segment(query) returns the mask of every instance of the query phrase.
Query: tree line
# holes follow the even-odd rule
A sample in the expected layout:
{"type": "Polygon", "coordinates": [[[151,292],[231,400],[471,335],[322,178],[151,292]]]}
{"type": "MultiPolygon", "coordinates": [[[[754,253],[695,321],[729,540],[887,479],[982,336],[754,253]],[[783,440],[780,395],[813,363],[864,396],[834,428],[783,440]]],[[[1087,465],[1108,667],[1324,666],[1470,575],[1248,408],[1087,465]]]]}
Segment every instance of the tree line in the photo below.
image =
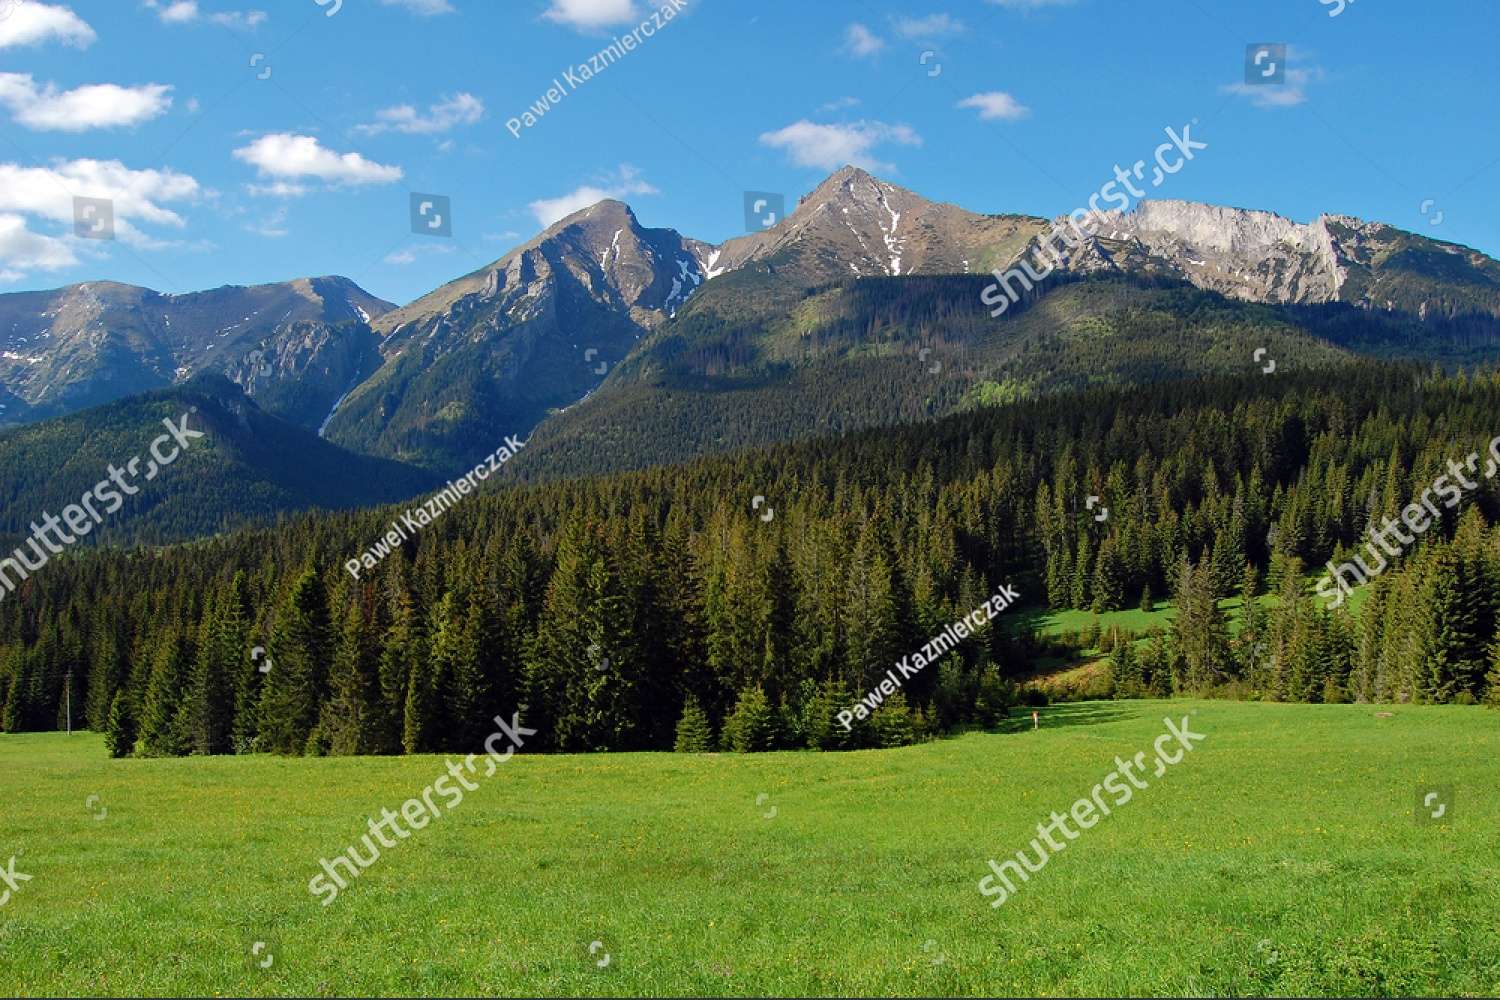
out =
{"type": "Polygon", "coordinates": [[[1172,596],[1178,611],[1169,631],[1111,647],[1111,689],[1118,695],[1210,694],[1271,700],[1472,701],[1500,698],[1500,489],[1488,478],[1370,585],[1359,610],[1324,608],[1309,577],[1361,544],[1367,525],[1413,501],[1447,466],[1500,433],[1500,372],[1450,377],[1415,366],[1362,363],[1326,371],[1192,381],[1080,393],[962,414],[930,424],[847,434],[631,473],[506,488],[470,498],[357,581],[341,565],[387,529],[394,509],[285,517],[274,526],[172,547],[66,553],[0,605],[0,726],[9,731],[61,727],[67,704],[119,754],[469,752],[518,705],[546,751],[891,746],[1001,719],[1050,647],[1014,610],[979,629],[848,731],[835,720],[903,658],[1005,584],[1049,608],[1124,609],[1172,596]],[[1235,632],[1222,605],[1232,595],[1252,597],[1235,632]]]}

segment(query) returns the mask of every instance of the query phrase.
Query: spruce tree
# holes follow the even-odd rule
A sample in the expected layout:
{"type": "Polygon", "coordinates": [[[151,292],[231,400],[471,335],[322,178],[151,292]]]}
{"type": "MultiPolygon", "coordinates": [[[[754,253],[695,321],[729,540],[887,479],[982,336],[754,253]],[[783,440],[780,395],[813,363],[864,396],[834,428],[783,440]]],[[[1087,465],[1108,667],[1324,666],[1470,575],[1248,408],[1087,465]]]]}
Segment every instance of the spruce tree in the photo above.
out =
{"type": "Polygon", "coordinates": [[[234,673],[243,666],[243,653],[238,637],[232,631],[224,605],[225,598],[212,601],[201,628],[193,672],[189,708],[192,751],[199,754],[223,754],[231,749],[234,708],[234,673]]]}
{"type": "Polygon", "coordinates": [[[298,578],[280,611],[271,642],[272,668],[266,676],[260,707],[259,732],[265,749],[281,754],[297,754],[306,752],[308,739],[317,723],[320,707],[326,692],[326,680],[332,653],[332,632],[326,591],[319,576],[309,568],[298,578]]]}
{"type": "Polygon", "coordinates": [[[905,695],[898,690],[886,699],[884,703],[873,713],[872,720],[878,746],[885,749],[910,745],[915,741],[911,711],[905,695]]]}
{"type": "Polygon", "coordinates": [[[331,755],[369,754],[380,752],[382,736],[379,717],[381,696],[376,652],[358,595],[347,602],[330,678],[330,696],[323,706],[319,727],[331,755]]]}
{"type": "Polygon", "coordinates": [[[680,753],[704,753],[713,751],[713,735],[711,726],[707,717],[694,697],[689,696],[684,705],[681,717],[677,723],[674,750],[680,753]]]}
{"type": "Polygon", "coordinates": [[[184,702],[190,670],[188,646],[180,628],[175,627],[162,634],[153,659],[140,720],[137,752],[147,756],[167,756],[185,754],[189,748],[181,741],[178,726],[178,713],[184,702]]]}
{"type": "Polygon", "coordinates": [[[128,692],[121,690],[116,693],[107,716],[106,729],[106,745],[111,757],[119,758],[130,756],[134,751],[137,739],[136,721],[128,692]]]}
{"type": "Polygon", "coordinates": [[[724,737],[727,743],[727,749],[740,753],[769,751],[774,748],[775,727],[772,710],[763,690],[757,686],[743,691],[738,699],[734,710],[724,724],[724,737]]]}

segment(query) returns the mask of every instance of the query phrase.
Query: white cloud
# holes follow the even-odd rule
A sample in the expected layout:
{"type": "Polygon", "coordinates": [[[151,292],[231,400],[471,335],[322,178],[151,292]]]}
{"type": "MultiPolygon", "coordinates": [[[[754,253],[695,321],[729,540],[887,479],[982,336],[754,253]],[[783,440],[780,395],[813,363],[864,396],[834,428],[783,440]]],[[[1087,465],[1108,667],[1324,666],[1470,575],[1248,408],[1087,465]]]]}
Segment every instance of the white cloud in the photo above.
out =
{"type": "Polygon", "coordinates": [[[281,181],[276,181],[266,185],[251,184],[247,185],[247,189],[251,195],[285,198],[302,196],[309,192],[305,185],[281,181]]]}
{"type": "Polygon", "coordinates": [[[987,121],[993,120],[1016,121],[1026,117],[1030,114],[1030,109],[1023,105],[1008,93],[999,91],[977,93],[959,102],[956,106],[960,108],[972,108],[977,110],[980,118],[987,121]]]}
{"type": "Polygon", "coordinates": [[[268,238],[281,238],[288,234],[285,224],[288,216],[288,209],[284,205],[278,207],[259,221],[248,224],[244,227],[247,231],[268,238]]]}
{"type": "Polygon", "coordinates": [[[157,84],[129,87],[107,84],[86,85],[69,91],[59,91],[51,82],[39,87],[29,74],[0,73],[0,104],[9,109],[16,122],[32,130],[80,132],[95,128],[109,128],[135,125],[163,114],[171,106],[170,86],[157,84]]]}
{"type": "Polygon", "coordinates": [[[879,145],[891,143],[913,146],[920,145],[922,141],[919,135],[907,125],[892,125],[877,121],[860,121],[848,124],[830,125],[816,124],[803,119],[779,130],[762,134],[758,139],[764,146],[785,150],[794,165],[832,170],[848,164],[871,170],[892,170],[892,165],[874,159],[870,154],[879,145]]]}
{"type": "Polygon", "coordinates": [[[109,199],[112,203],[116,238],[142,250],[174,245],[151,236],[138,228],[140,223],[183,229],[186,221],[166,203],[195,200],[203,193],[194,177],[167,170],[131,170],[118,161],[79,160],[55,162],[47,168],[0,162],[0,277],[13,281],[33,271],[61,269],[75,263],[80,246],[96,253],[103,245],[73,237],[74,196],[109,199]],[[63,236],[40,233],[29,227],[32,221],[56,228],[63,236]]]}
{"type": "MultiPolygon", "coordinates": [[[[257,168],[261,176],[289,182],[286,193],[303,193],[295,181],[302,178],[314,178],[333,184],[350,186],[391,183],[402,178],[403,172],[400,167],[384,165],[367,159],[356,153],[339,154],[322,146],[316,138],[286,133],[275,133],[260,137],[248,145],[233,151],[234,157],[257,168]]],[[[277,193],[269,188],[254,193],[277,193]]]]}
{"type": "Polygon", "coordinates": [[[533,201],[528,205],[542,227],[546,228],[574,213],[606,199],[621,199],[631,195],[651,195],[659,193],[658,189],[641,179],[638,169],[623,163],[614,178],[604,182],[606,186],[584,185],[556,198],[533,201]]]}
{"type": "Polygon", "coordinates": [[[33,271],[55,271],[77,264],[77,258],[72,249],[64,240],[32,232],[27,227],[23,216],[0,212],[0,281],[11,282],[20,280],[33,271]]]}
{"type": "Polygon", "coordinates": [[[1077,0],[989,0],[989,2],[1009,9],[1027,11],[1054,6],[1065,6],[1072,5],[1077,0]]]}
{"type": "Polygon", "coordinates": [[[822,105],[818,109],[820,113],[830,113],[858,106],[861,102],[860,99],[850,96],[846,96],[826,103],[822,105]]]}
{"type": "Polygon", "coordinates": [[[542,15],[552,21],[583,30],[592,30],[615,24],[627,23],[639,17],[634,0],[552,0],[551,7],[542,15]]]}
{"type": "Polygon", "coordinates": [[[446,243],[422,243],[412,245],[389,254],[383,259],[386,264],[401,266],[412,264],[421,256],[447,254],[453,252],[453,245],[446,243]]]}
{"type": "Polygon", "coordinates": [[[856,57],[864,58],[876,55],[884,48],[886,43],[866,26],[860,23],[852,23],[846,29],[843,51],[856,57]]]}
{"type": "Polygon", "coordinates": [[[457,12],[448,0],[381,0],[382,5],[389,7],[400,7],[420,16],[428,17],[457,12]]]}
{"type": "Polygon", "coordinates": [[[237,30],[252,30],[267,20],[267,13],[259,10],[240,11],[234,10],[204,14],[196,0],[144,0],[146,7],[157,12],[158,19],[165,24],[191,24],[201,20],[237,30]]]}
{"type": "Polygon", "coordinates": [[[908,40],[929,39],[962,32],[965,27],[962,22],[945,13],[938,13],[923,18],[901,17],[896,19],[893,24],[895,32],[908,40]]]}
{"type": "Polygon", "coordinates": [[[34,0],[12,0],[8,16],[0,20],[0,48],[36,44],[44,41],[55,40],[83,49],[96,40],[96,34],[90,26],[65,6],[45,4],[34,0]]]}
{"type": "Polygon", "coordinates": [[[429,106],[425,115],[409,104],[382,109],[376,113],[377,122],[356,126],[355,130],[363,134],[378,134],[388,131],[396,131],[408,134],[432,134],[446,132],[457,126],[474,124],[481,119],[485,111],[484,103],[472,94],[461,92],[429,106]]]}
{"type": "MultiPolygon", "coordinates": [[[[1323,80],[1326,74],[1321,67],[1313,66],[1306,68],[1286,68],[1285,73],[1285,83],[1275,85],[1238,83],[1222,86],[1219,92],[1248,98],[1256,107],[1268,109],[1291,107],[1305,103],[1309,84],[1323,80]]],[[[1288,60],[1294,56],[1289,50],[1288,60]]]]}

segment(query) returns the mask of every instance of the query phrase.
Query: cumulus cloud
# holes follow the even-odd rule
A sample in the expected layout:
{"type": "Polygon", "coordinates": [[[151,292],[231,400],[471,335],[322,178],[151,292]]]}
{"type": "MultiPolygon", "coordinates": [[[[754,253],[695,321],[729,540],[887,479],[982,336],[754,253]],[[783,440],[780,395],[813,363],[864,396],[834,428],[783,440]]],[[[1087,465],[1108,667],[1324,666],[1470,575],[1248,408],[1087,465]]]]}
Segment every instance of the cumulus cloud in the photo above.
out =
{"type": "Polygon", "coordinates": [[[64,240],[30,231],[23,216],[9,213],[0,213],[0,281],[7,282],[19,281],[32,271],[57,271],[77,264],[77,258],[69,244],[64,240]]]}
{"type": "MultiPolygon", "coordinates": [[[[1308,86],[1325,78],[1325,71],[1317,66],[1295,68],[1288,66],[1285,71],[1285,83],[1276,85],[1260,84],[1253,85],[1241,82],[1220,87],[1220,93],[1231,94],[1246,98],[1256,107],[1270,109],[1292,107],[1305,103],[1308,98],[1308,86]]],[[[1292,59],[1296,53],[1289,50],[1288,59],[1292,59]]]]}
{"type": "Polygon", "coordinates": [[[304,185],[282,181],[278,181],[268,184],[250,184],[246,186],[251,195],[284,198],[299,197],[308,193],[308,188],[304,185]]]}
{"type": "Polygon", "coordinates": [[[976,109],[981,120],[992,120],[1015,121],[1027,117],[1030,113],[1030,109],[1023,105],[1008,93],[999,91],[977,93],[959,102],[956,107],[976,109]]]}
{"type": "Polygon", "coordinates": [[[112,84],[93,84],[62,92],[50,83],[39,86],[30,74],[0,73],[0,104],[8,108],[16,122],[32,130],[79,132],[91,129],[132,126],[162,115],[171,106],[170,86],[157,84],[129,87],[112,84]]]}
{"type": "Polygon", "coordinates": [[[40,167],[0,162],[0,279],[15,281],[31,272],[57,270],[75,264],[80,244],[98,251],[98,243],[77,240],[72,234],[74,219],[74,197],[104,198],[112,202],[116,238],[143,250],[172,245],[141,230],[141,224],[182,229],[186,221],[168,203],[195,200],[202,192],[194,177],[168,170],[133,170],[116,160],[78,159],[40,167]],[[54,229],[59,235],[39,231],[33,223],[54,229]]]}
{"type": "Polygon", "coordinates": [[[383,259],[385,263],[396,266],[402,266],[411,264],[417,261],[419,257],[427,255],[439,255],[453,252],[453,246],[448,243],[423,243],[412,245],[392,252],[383,259]]]}
{"type": "Polygon", "coordinates": [[[542,227],[546,228],[574,213],[606,199],[620,199],[633,195],[653,195],[659,193],[658,189],[642,179],[639,170],[625,163],[618,170],[613,178],[600,185],[584,185],[556,198],[536,200],[530,203],[529,207],[542,227]]]}
{"type": "Polygon", "coordinates": [[[593,30],[616,24],[628,23],[640,17],[634,0],[552,0],[551,5],[543,16],[552,21],[582,30],[593,30]]]}
{"type": "Polygon", "coordinates": [[[445,14],[454,13],[455,9],[448,0],[381,0],[382,6],[403,8],[419,16],[429,17],[445,14]]]}
{"type": "Polygon", "coordinates": [[[429,105],[424,114],[408,103],[379,110],[376,114],[376,122],[356,126],[355,130],[363,134],[379,134],[389,130],[410,134],[433,134],[446,132],[458,126],[474,124],[481,119],[485,111],[484,103],[472,94],[462,92],[429,105]]]}
{"type": "Polygon", "coordinates": [[[964,23],[945,13],[938,13],[923,18],[903,17],[897,18],[893,23],[894,30],[902,37],[909,40],[931,39],[958,33],[964,31],[964,23]]]}
{"type": "Polygon", "coordinates": [[[830,113],[845,110],[857,106],[861,103],[860,99],[850,96],[845,96],[826,103],[819,106],[819,113],[830,113]]]}
{"type": "Polygon", "coordinates": [[[189,24],[202,21],[239,30],[251,30],[266,22],[268,14],[259,10],[240,11],[236,10],[206,13],[201,10],[197,0],[145,0],[145,6],[156,12],[159,20],[166,24],[189,24]]]}
{"type": "Polygon", "coordinates": [[[1072,5],[1076,0],[988,0],[990,2],[1009,9],[1027,11],[1048,7],[1072,5]]]}
{"type": "Polygon", "coordinates": [[[11,0],[8,16],[0,20],[0,48],[35,44],[53,40],[84,49],[96,39],[96,34],[90,26],[65,6],[41,3],[36,0],[11,0]]]}
{"type": "Polygon", "coordinates": [[[865,58],[874,56],[884,49],[886,43],[866,26],[858,22],[850,24],[846,29],[844,45],[842,51],[859,58],[865,58]]]}
{"type": "Polygon", "coordinates": [[[869,170],[891,170],[893,165],[876,160],[871,154],[878,145],[892,144],[919,146],[923,140],[907,125],[893,125],[878,121],[862,121],[846,124],[824,125],[803,119],[776,131],[764,133],[758,138],[761,144],[771,148],[784,150],[795,165],[830,170],[849,164],[869,170]]]}
{"type": "Polygon", "coordinates": [[[337,185],[354,186],[391,183],[401,179],[403,172],[400,167],[384,165],[368,159],[356,153],[339,154],[321,145],[315,137],[287,133],[274,133],[260,137],[246,146],[233,150],[234,157],[257,168],[260,175],[288,185],[281,190],[263,188],[254,193],[303,193],[304,189],[296,182],[300,179],[311,178],[337,185]]]}

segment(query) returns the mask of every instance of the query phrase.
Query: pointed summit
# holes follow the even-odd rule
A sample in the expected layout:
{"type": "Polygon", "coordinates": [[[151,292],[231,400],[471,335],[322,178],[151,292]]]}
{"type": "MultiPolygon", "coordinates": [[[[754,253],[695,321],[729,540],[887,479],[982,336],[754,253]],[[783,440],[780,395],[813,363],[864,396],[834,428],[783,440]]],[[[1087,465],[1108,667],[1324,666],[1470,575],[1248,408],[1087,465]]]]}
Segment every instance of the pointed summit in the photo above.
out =
{"type": "Polygon", "coordinates": [[[982,216],[949,204],[933,202],[855,166],[848,165],[833,173],[799,201],[796,210],[772,228],[724,243],[717,266],[732,271],[753,262],[787,254],[812,280],[839,280],[854,277],[891,277],[917,274],[980,273],[1013,256],[1043,227],[1043,220],[1020,216],[982,216]]]}

